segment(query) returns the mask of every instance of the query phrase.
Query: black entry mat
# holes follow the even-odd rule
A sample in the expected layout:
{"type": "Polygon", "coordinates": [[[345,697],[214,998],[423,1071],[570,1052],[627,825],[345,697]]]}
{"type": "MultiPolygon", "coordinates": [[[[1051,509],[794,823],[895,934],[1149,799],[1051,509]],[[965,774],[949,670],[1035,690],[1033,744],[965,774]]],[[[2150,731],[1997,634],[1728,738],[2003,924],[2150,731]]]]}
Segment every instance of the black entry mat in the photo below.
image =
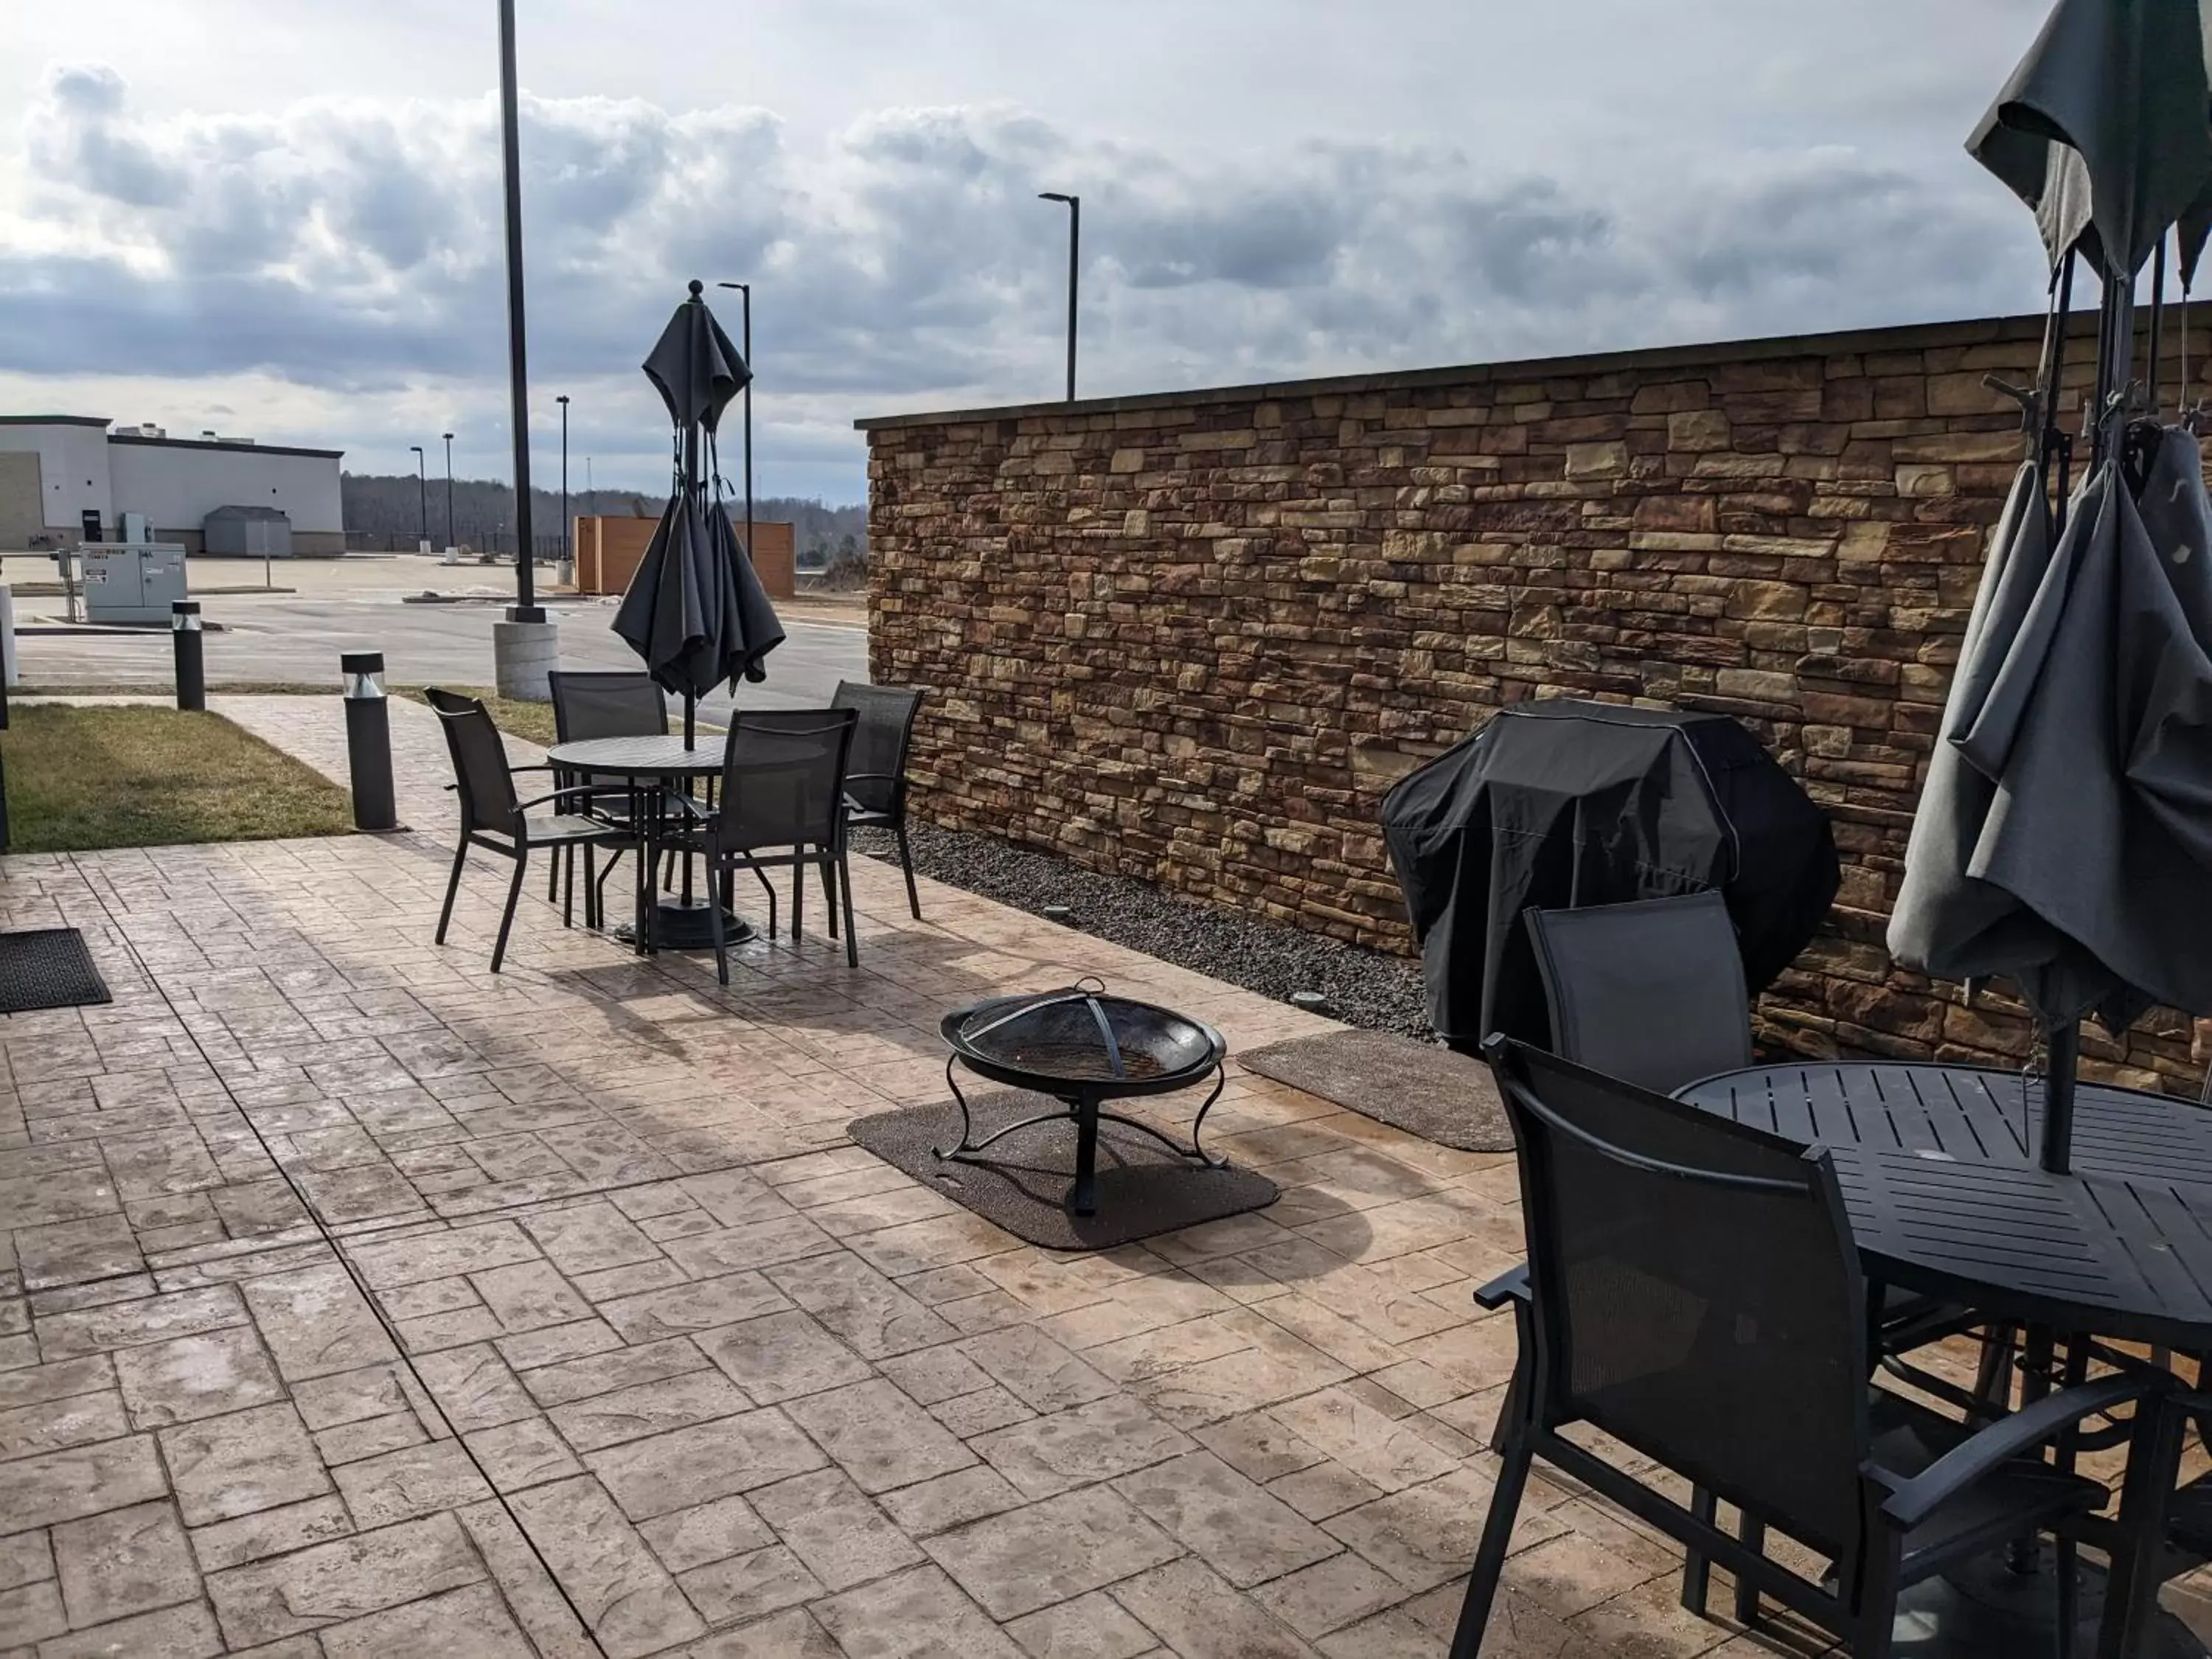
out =
{"type": "Polygon", "coordinates": [[[112,1001],[109,990],[94,964],[80,932],[73,927],[0,932],[0,1014],[112,1001]]]}
{"type": "Polygon", "coordinates": [[[1443,1048],[1375,1030],[1349,1030],[1298,1038],[1238,1053],[1243,1067],[1437,1144],[1459,1150],[1480,1152],[1511,1151],[1515,1143],[1489,1069],[1481,1061],[1443,1048]]]}
{"type": "MultiPolygon", "coordinates": [[[[1248,1170],[1207,1167],[1175,1157],[1149,1137],[1109,1121],[1099,1126],[1096,1214],[1083,1218],[1069,1212],[1064,1201],[1075,1165],[1075,1125],[1066,1120],[1037,1125],[1010,1135],[988,1149],[989,1164],[939,1160],[933,1150],[958,1145],[962,1123],[958,1107],[949,1100],[857,1119],[847,1129],[851,1139],[927,1186],[1030,1243],[1060,1250],[1098,1250],[1265,1206],[1279,1196],[1275,1183],[1248,1170]]],[[[976,1139],[1019,1118],[1058,1109],[1058,1103],[1025,1091],[1006,1090],[970,1097],[976,1139]]]]}

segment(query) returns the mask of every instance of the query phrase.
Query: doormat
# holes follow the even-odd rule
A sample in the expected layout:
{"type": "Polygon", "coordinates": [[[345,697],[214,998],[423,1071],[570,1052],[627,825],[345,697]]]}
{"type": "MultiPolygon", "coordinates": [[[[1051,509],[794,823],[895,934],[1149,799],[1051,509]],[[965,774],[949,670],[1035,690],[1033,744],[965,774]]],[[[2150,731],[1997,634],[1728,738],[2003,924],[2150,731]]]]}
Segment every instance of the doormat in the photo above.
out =
{"type": "Polygon", "coordinates": [[[1477,1059],[1386,1032],[1348,1030],[1292,1039],[1237,1054],[1243,1068],[1324,1099],[1352,1111],[1449,1148],[1479,1152],[1511,1151],[1515,1142],[1488,1066],[1477,1059]]]}
{"type": "Polygon", "coordinates": [[[0,1013],[12,1013],[112,1001],[110,992],[94,964],[81,933],[73,927],[0,932],[0,1013]]]}
{"type": "MultiPolygon", "coordinates": [[[[988,1149],[989,1164],[939,1159],[934,1150],[959,1145],[962,1125],[957,1104],[943,1101],[869,1116],[848,1125],[851,1139],[927,1187],[1030,1243],[1057,1250],[1099,1250],[1263,1207],[1279,1196],[1276,1183],[1248,1170],[1209,1167],[1176,1157],[1150,1137],[1112,1122],[1101,1122],[1097,1146],[1096,1214],[1078,1217],[1066,1207],[1065,1198],[1074,1173],[1076,1128],[1069,1119],[1038,1124],[1011,1134],[988,1149]]],[[[1060,1109],[1059,1102],[1023,1090],[1002,1090],[969,1097],[976,1139],[1018,1119],[1060,1109]]]]}

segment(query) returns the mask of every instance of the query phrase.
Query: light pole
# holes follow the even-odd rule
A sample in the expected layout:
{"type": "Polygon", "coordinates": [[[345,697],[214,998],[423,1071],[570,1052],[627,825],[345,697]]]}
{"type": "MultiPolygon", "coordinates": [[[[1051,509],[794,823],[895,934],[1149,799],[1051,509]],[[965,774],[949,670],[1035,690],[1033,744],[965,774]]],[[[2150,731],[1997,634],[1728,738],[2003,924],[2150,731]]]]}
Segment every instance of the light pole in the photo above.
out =
{"type": "Polygon", "coordinates": [[[1049,191],[1040,193],[1039,199],[1064,203],[1070,210],[1067,319],[1066,333],[1066,400],[1076,400],[1076,375],[1078,320],[1078,283],[1079,266],[1079,196],[1049,191]]]}
{"type": "Polygon", "coordinates": [[[564,582],[572,579],[571,574],[573,554],[570,540],[571,528],[568,493],[568,422],[569,398],[568,394],[559,394],[556,398],[561,409],[561,427],[562,578],[564,582]]]}
{"type": "Polygon", "coordinates": [[[456,547],[453,468],[451,446],[454,434],[449,431],[441,434],[445,444],[447,512],[447,549],[449,553],[456,547]]]}
{"type": "Polygon", "coordinates": [[[746,509],[745,552],[749,560],[753,556],[754,516],[751,425],[753,361],[750,315],[750,283],[723,282],[717,286],[741,292],[741,355],[744,360],[748,377],[743,391],[742,441],[746,509]]]}
{"type": "Polygon", "coordinates": [[[543,623],[547,617],[534,599],[525,315],[514,8],[514,0],[499,0],[501,106],[511,408],[518,554],[518,603],[507,611],[507,622],[543,623]]]}
{"type": "Polygon", "coordinates": [[[420,531],[419,547],[427,551],[429,538],[428,534],[426,460],[422,446],[410,446],[410,452],[418,457],[418,506],[420,515],[420,531]]]}

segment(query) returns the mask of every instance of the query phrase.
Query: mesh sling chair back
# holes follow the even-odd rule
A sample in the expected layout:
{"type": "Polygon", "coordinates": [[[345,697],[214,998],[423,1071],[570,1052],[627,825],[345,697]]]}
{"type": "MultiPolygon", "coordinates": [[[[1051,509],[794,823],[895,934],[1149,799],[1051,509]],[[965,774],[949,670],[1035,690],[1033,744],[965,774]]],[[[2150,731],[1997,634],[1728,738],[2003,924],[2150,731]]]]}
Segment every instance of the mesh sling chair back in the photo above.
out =
{"type": "MultiPolygon", "coordinates": [[[[453,767],[460,810],[460,831],[434,941],[444,944],[468,851],[471,845],[514,861],[515,868],[504,904],[491,962],[492,972],[501,967],[532,849],[546,847],[556,853],[576,845],[617,847],[632,844],[631,832],[590,817],[559,811],[532,817],[530,807],[589,799],[589,787],[561,787],[526,800],[520,798],[513,780],[517,772],[551,770],[545,766],[512,768],[495,722],[481,701],[433,687],[424,696],[440,718],[453,767]]],[[[563,925],[571,921],[571,909],[564,904],[563,925]]]]}
{"type": "MultiPolygon", "coordinates": [[[[642,671],[553,671],[548,676],[558,743],[612,738],[663,735],[668,732],[667,693],[642,671]]],[[[556,785],[591,785],[598,793],[580,803],[582,811],[626,828],[632,811],[631,781],[624,776],[557,772],[556,785]]],[[[604,889],[621,858],[621,848],[615,849],[604,871],[597,870],[595,851],[586,843],[585,883],[586,926],[599,926],[604,918],[604,889]]],[[[565,855],[567,878],[574,885],[574,848],[565,855]]],[[[550,878],[559,879],[562,868],[556,865],[550,878]]]]}
{"type": "Polygon", "coordinates": [[[1541,1458],[1843,1639],[1863,1659],[1887,1659],[1899,1590],[1962,1558],[2038,1528],[2061,1531],[2061,1586],[2071,1586],[2070,1524],[2104,1504],[2102,1486],[2038,1461],[2036,1449],[2085,1418],[2155,1394],[2156,1381],[2130,1375],[2065,1390],[1976,1433],[1868,1384],[1864,1286],[1831,1159],[1505,1039],[1486,1044],[1518,1143],[1528,1267],[1485,1289],[1479,1300],[1515,1309],[1520,1353],[1498,1436],[1503,1462],[1451,1651],[1455,1659],[1474,1659],[1481,1641],[1531,1461],[1541,1458]],[[1798,1576],[1560,1432],[1583,1423],[1808,1546],[1835,1565],[1828,1583],[1798,1576]]]}
{"type": "Polygon", "coordinates": [[[858,966],[846,842],[846,774],[858,713],[847,709],[737,712],[729,728],[718,799],[710,807],[678,800],[697,822],[683,837],[686,848],[703,854],[720,902],[709,905],[719,982],[728,983],[723,915],[735,869],[740,863],[752,868],[768,894],[770,938],[777,932],[777,896],[766,870],[787,866],[794,872],[793,936],[799,933],[805,868],[811,863],[823,877],[830,935],[836,938],[842,909],[848,965],[858,966]]]}
{"type": "Polygon", "coordinates": [[[832,708],[854,708],[859,714],[846,786],[848,825],[889,829],[896,838],[912,915],[919,921],[921,914],[906,825],[908,784],[906,772],[913,729],[924,692],[921,688],[868,685],[841,681],[832,698],[832,708]]]}
{"type": "Polygon", "coordinates": [[[1567,1058],[1643,1087],[1666,1093],[1704,1077],[1753,1062],[1749,1002],[1735,927],[1719,892],[1707,892],[1570,909],[1529,909],[1523,914],[1551,1013],[1553,1051],[1567,1058]]]}

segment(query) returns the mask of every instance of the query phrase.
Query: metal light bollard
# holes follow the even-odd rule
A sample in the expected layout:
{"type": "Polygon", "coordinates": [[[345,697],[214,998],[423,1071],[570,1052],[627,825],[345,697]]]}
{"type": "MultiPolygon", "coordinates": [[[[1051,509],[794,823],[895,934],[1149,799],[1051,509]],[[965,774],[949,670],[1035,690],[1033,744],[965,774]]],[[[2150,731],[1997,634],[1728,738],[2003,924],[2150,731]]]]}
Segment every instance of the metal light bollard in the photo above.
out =
{"type": "Polygon", "coordinates": [[[176,706],[179,710],[204,711],[206,705],[204,665],[204,639],[199,603],[192,601],[174,601],[172,605],[172,620],[176,706]]]}
{"type": "Polygon", "coordinates": [[[398,829],[391,749],[388,701],[384,684],[385,663],[381,653],[342,653],[341,662],[355,828],[362,831],[385,831],[398,829]]]}

